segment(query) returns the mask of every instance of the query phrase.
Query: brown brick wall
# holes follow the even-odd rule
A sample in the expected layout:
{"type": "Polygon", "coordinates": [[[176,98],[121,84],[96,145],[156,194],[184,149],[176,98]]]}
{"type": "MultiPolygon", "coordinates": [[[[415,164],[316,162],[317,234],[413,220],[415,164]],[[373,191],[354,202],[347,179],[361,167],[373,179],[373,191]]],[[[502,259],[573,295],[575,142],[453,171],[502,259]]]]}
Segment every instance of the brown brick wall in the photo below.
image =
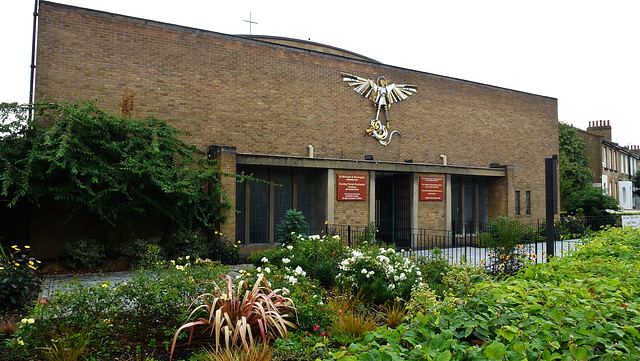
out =
{"type": "Polygon", "coordinates": [[[335,183],[335,191],[336,197],[334,205],[334,224],[339,225],[365,225],[369,223],[369,203],[372,197],[371,190],[369,186],[369,172],[365,171],[343,170],[336,169],[335,174],[336,178],[335,183]],[[366,200],[359,201],[353,200],[338,200],[338,193],[337,189],[338,185],[338,174],[359,175],[364,175],[366,178],[367,195],[366,200]]]}
{"type": "MultiPolygon", "coordinates": [[[[544,218],[544,158],[558,153],[557,103],[555,99],[404,69],[248,39],[82,10],[44,2],[39,19],[36,88],[36,100],[75,99],[98,99],[102,107],[117,112],[125,89],[136,92],[134,115],[142,116],[151,115],[174,121],[175,126],[192,132],[191,142],[204,149],[211,144],[234,146],[238,153],[306,156],[309,143],[314,146],[315,157],[328,158],[363,159],[364,154],[372,154],[377,161],[403,161],[409,157],[417,163],[441,163],[440,154],[446,154],[449,165],[487,167],[491,162],[514,166],[512,184],[520,189],[533,191],[534,218],[544,218]],[[386,148],[364,133],[375,113],[371,102],[353,91],[339,76],[342,71],[373,79],[382,75],[392,82],[415,84],[418,88],[418,93],[390,108],[391,129],[403,132],[386,148]]],[[[336,218],[343,222],[356,222],[359,218],[336,205],[336,218]]]]}
{"type": "MultiPolygon", "coordinates": [[[[444,228],[446,217],[446,200],[438,201],[422,201],[418,200],[418,228],[432,230],[443,230],[444,228]]],[[[417,176],[420,177],[439,177],[445,179],[445,199],[446,197],[446,178],[445,174],[430,174],[422,173],[417,176]]],[[[419,193],[418,198],[419,200],[419,193]]]]}

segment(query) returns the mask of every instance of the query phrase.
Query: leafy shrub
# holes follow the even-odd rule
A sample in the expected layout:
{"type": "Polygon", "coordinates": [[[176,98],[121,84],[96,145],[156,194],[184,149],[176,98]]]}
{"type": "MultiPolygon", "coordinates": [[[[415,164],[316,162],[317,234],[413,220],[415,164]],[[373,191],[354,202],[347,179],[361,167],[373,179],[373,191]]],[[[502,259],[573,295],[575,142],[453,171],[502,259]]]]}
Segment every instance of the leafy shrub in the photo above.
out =
{"type": "Polygon", "coordinates": [[[292,244],[279,246],[274,249],[255,253],[249,258],[256,267],[264,265],[267,262],[280,268],[287,267],[294,269],[300,267],[305,270],[308,276],[319,281],[322,286],[327,289],[331,288],[335,284],[338,271],[336,265],[347,255],[347,248],[342,243],[338,236],[325,236],[313,235],[306,238],[302,235],[294,234],[292,244]]]}
{"type": "Polygon", "coordinates": [[[172,254],[176,257],[181,257],[186,258],[187,256],[191,259],[210,259],[214,261],[218,261],[229,265],[238,263],[240,259],[240,253],[236,242],[225,235],[217,231],[213,232],[211,241],[208,240],[206,235],[199,231],[187,229],[183,229],[178,231],[170,236],[170,241],[172,245],[172,254]]]}
{"type": "Polygon", "coordinates": [[[280,337],[287,337],[288,328],[296,328],[295,324],[285,319],[291,316],[288,312],[296,312],[291,300],[279,294],[282,290],[271,290],[262,276],[259,276],[254,285],[250,290],[246,281],[240,281],[235,290],[231,278],[228,274],[222,288],[214,281],[210,281],[214,288],[211,292],[200,294],[191,304],[192,311],[188,318],[196,320],[184,324],[176,331],[171,348],[171,355],[173,355],[178,337],[181,331],[185,329],[191,329],[191,336],[196,326],[203,326],[210,331],[217,352],[224,341],[224,348],[228,350],[240,345],[247,351],[256,344],[260,338],[266,346],[268,341],[280,337]],[[243,289],[249,290],[243,293],[243,289]]]}
{"type": "Polygon", "coordinates": [[[359,235],[358,238],[359,244],[363,245],[364,244],[374,244],[378,243],[376,237],[378,232],[377,227],[376,227],[374,222],[371,222],[365,226],[362,231],[359,235]]]}
{"type": "Polygon", "coordinates": [[[171,258],[184,257],[188,256],[193,259],[207,259],[211,251],[211,247],[205,235],[200,231],[192,229],[182,228],[169,236],[169,240],[171,252],[171,258]]]}
{"type": "Polygon", "coordinates": [[[431,288],[427,283],[413,287],[410,298],[406,306],[406,312],[408,317],[413,318],[418,316],[436,312],[436,306],[440,304],[437,294],[431,288]]]}
{"type": "Polygon", "coordinates": [[[444,298],[446,288],[443,283],[443,278],[445,274],[451,270],[451,264],[444,256],[443,251],[438,248],[436,248],[431,251],[430,257],[420,255],[416,257],[416,263],[422,273],[423,280],[429,285],[429,289],[433,290],[440,298],[444,298]]]}
{"type": "Polygon", "coordinates": [[[217,231],[214,231],[212,242],[209,251],[208,258],[214,261],[219,261],[223,264],[230,265],[238,264],[240,260],[240,251],[236,242],[236,241],[217,231]]]}
{"type": "Polygon", "coordinates": [[[640,356],[640,335],[636,316],[640,313],[640,275],[637,270],[640,259],[640,230],[624,229],[611,229],[590,236],[590,241],[571,254],[562,258],[552,258],[550,262],[531,265],[524,271],[498,282],[482,282],[474,284],[455,302],[441,302],[430,312],[423,313],[409,324],[399,326],[397,330],[380,328],[366,334],[363,341],[331,354],[335,359],[381,359],[494,360],[637,360],[640,356]]]}
{"type": "Polygon", "coordinates": [[[336,278],[337,284],[346,289],[361,289],[366,297],[370,298],[373,303],[380,305],[398,298],[409,299],[412,286],[423,283],[422,273],[413,260],[398,253],[392,248],[372,246],[364,248],[351,250],[349,257],[340,262],[338,266],[340,272],[336,278]]]}
{"type": "Polygon", "coordinates": [[[60,260],[63,267],[71,269],[92,269],[97,268],[106,260],[105,249],[104,245],[94,239],[83,238],[67,243],[61,251],[60,260]]]}
{"type": "Polygon", "coordinates": [[[163,247],[160,244],[160,240],[156,238],[152,239],[137,239],[133,242],[124,245],[121,250],[121,258],[129,265],[135,267],[140,267],[144,268],[151,267],[164,261],[165,259],[163,247]]]}
{"type": "Polygon", "coordinates": [[[572,215],[578,215],[584,217],[587,227],[595,231],[599,230],[607,226],[614,226],[618,217],[609,211],[618,211],[620,208],[615,198],[603,193],[602,189],[591,187],[587,187],[579,191],[572,193],[568,198],[565,207],[565,211],[572,215]]]}
{"type": "Polygon", "coordinates": [[[490,282],[490,280],[487,276],[483,267],[481,266],[475,266],[462,260],[462,262],[454,264],[450,270],[443,276],[443,284],[448,292],[454,295],[459,296],[467,295],[471,290],[474,285],[483,282],[490,282]]]}
{"type": "Polygon", "coordinates": [[[268,281],[269,288],[282,289],[284,295],[291,299],[296,308],[297,314],[298,329],[302,330],[311,331],[325,330],[329,324],[332,314],[327,305],[324,304],[324,299],[327,291],[319,285],[318,281],[310,278],[304,270],[299,266],[295,268],[286,267],[279,267],[266,262],[263,266],[259,267],[252,271],[248,271],[240,270],[237,279],[241,279],[253,285],[259,277],[265,277],[268,281]]]}
{"type": "Polygon", "coordinates": [[[490,232],[479,233],[479,238],[482,245],[490,250],[487,261],[486,266],[494,274],[505,274],[509,275],[517,273],[520,269],[524,267],[527,261],[536,256],[532,256],[528,249],[530,248],[522,245],[527,241],[536,241],[536,234],[528,226],[516,220],[509,219],[505,217],[501,217],[490,223],[490,232]]]}
{"type": "Polygon", "coordinates": [[[555,225],[556,231],[560,235],[560,239],[564,240],[571,239],[575,239],[583,237],[587,234],[588,229],[584,218],[579,216],[564,216],[557,220],[555,225]]]}
{"type": "Polygon", "coordinates": [[[2,249],[2,257],[0,257],[0,304],[2,308],[9,309],[16,309],[20,308],[26,303],[33,299],[40,286],[40,282],[35,273],[37,267],[40,262],[29,256],[29,246],[19,247],[15,245],[6,250],[2,249]]]}
{"type": "Polygon", "coordinates": [[[48,103],[29,106],[0,103],[1,134],[9,133],[1,138],[3,150],[0,154],[0,176],[3,193],[12,205],[23,199],[33,204],[48,201],[72,214],[86,213],[93,215],[112,230],[124,227],[134,231],[136,225],[149,219],[157,219],[171,227],[217,226],[224,221],[224,211],[230,209],[220,182],[221,171],[215,161],[202,156],[203,152],[186,139],[190,134],[170,126],[164,121],[147,117],[142,120],[125,116],[119,117],[99,109],[95,102],[69,103],[48,103]],[[202,185],[208,183],[208,192],[203,192],[202,185]],[[5,122],[6,118],[16,120],[5,122]]]}
{"type": "Polygon", "coordinates": [[[135,271],[130,282],[115,284],[108,282],[94,285],[71,282],[62,290],[35,304],[27,307],[28,315],[10,341],[10,346],[17,355],[32,355],[37,348],[51,346],[51,340],[66,336],[83,333],[92,341],[87,348],[91,354],[105,355],[124,351],[127,345],[121,343],[122,336],[137,344],[149,344],[151,340],[169,338],[188,316],[189,295],[202,293],[206,290],[202,283],[229,271],[218,263],[197,261],[192,263],[160,269],[135,271]]]}
{"type": "Polygon", "coordinates": [[[276,237],[278,242],[285,246],[293,242],[293,234],[298,234],[302,235],[303,231],[307,230],[308,226],[305,220],[305,218],[301,211],[290,209],[286,211],[284,218],[276,227],[276,237]]]}

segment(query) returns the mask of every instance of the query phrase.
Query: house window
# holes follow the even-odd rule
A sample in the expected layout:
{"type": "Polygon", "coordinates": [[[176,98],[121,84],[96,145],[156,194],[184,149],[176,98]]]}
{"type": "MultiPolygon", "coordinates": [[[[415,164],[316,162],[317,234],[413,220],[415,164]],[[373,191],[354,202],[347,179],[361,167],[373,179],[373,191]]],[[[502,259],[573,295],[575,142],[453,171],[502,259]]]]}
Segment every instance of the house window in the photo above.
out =
{"type": "Polygon", "coordinates": [[[531,215],[531,193],[530,191],[526,191],[526,199],[525,201],[526,215],[529,216],[531,215]]]}
{"type": "Polygon", "coordinates": [[[520,211],[520,191],[515,191],[515,213],[517,216],[521,214],[520,211]]]}

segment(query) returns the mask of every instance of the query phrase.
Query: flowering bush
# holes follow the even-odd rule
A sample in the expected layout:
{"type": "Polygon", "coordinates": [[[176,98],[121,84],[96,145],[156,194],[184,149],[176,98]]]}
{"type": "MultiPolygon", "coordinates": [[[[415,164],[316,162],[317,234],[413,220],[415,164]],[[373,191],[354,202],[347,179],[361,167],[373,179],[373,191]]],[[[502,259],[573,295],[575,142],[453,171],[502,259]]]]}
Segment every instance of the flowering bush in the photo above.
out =
{"type": "Polygon", "coordinates": [[[352,249],[348,257],[338,264],[339,273],[335,281],[342,287],[352,289],[361,289],[365,296],[370,298],[373,303],[381,305],[398,297],[408,300],[413,285],[422,285],[423,280],[421,271],[412,258],[408,258],[398,253],[392,248],[377,247],[373,246],[359,249],[352,249]]]}
{"type": "Polygon", "coordinates": [[[0,259],[0,307],[7,309],[21,307],[35,296],[40,284],[39,280],[35,273],[37,267],[40,262],[29,256],[29,246],[19,247],[15,245],[6,250],[2,249],[0,259]]]}
{"type": "Polygon", "coordinates": [[[307,237],[297,234],[292,235],[293,240],[290,244],[280,246],[275,249],[256,253],[250,258],[256,267],[262,266],[265,262],[280,267],[288,267],[292,269],[300,267],[312,278],[320,282],[323,287],[328,289],[335,284],[335,278],[338,272],[336,266],[338,262],[346,257],[347,253],[347,247],[342,242],[339,236],[319,235],[314,235],[307,237]]]}
{"type": "Polygon", "coordinates": [[[207,236],[200,231],[188,229],[183,229],[176,232],[169,237],[169,241],[171,245],[171,251],[174,257],[184,257],[188,256],[193,259],[209,259],[222,262],[224,264],[237,264],[240,257],[240,253],[237,244],[237,242],[220,232],[214,231],[210,241],[208,240],[207,236]]]}
{"type": "Polygon", "coordinates": [[[91,354],[102,354],[124,352],[130,345],[122,344],[121,339],[125,336],[130,342],[146,345],[153,339],[162,340],[174,334],[175,330],[182,324],[188,315],[189,296],[206,292],[203,281],[214,279],[224,273],[228,273],[228,269],[215,262],[198,260],[191,262],[183,260],[165,268],[137,271],[132,276],[132,280],[122,283],[105,282],[97,284],[85,284],[74,281],[53,295],[27,307],[28,315],[10,341],[13,352],[26,358],[54,340],[77,334],[84,334],[93,341],[88,347],[91,354]]]}
{"type": "Polygon", "coordinates": [[[257,278],[263,276],[267,278],[270,287],[275,288],[282,289],[287,296],[294,302],[297,310],[299,329],[309,331],[325,331],[330,322],[331,312],[324,302],[326,291],[317,280],[310,278],[300,265],[293,268],[287,266],[281,267],[271,264],[265,256],[262,260],[263,265],[256,268],[255,271],[241,271],[235,278],[247,280],[250,284],[254,283],[257,278]]]}
{"type": "Polygon", "coordinates": [[[529,227],[521,223],[517,220],[513,220],[503,217],[501,217],[491,222],[491,231],[479,234],[480,241],[483,246],[489,248],[491,252],[487,255],[486,266],[490,271],[494,275],[502,274],[511,275],[516,273],[526,265],[527,261],[537,258],[537,255],[531,254],[529,245],[522,245],[526,242],[535,242],[538,235],[529,227]]]}

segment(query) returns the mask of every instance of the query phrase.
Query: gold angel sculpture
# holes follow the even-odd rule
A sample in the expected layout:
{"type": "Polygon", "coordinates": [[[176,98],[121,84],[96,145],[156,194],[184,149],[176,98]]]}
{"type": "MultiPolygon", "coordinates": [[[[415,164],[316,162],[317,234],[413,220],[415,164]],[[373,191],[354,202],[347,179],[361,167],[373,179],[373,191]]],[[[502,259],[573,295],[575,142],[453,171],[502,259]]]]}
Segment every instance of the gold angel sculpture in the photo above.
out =
{"type": "Polygon", "coordinates": [[[392,103],[398,102],[407,98],[411,95],[417,92],[417,87],[413,85],[403,84],[389,84],[388,80],[382,75],[375,81],[346,73],[341,73],[342,80],[346,82],[350,86],[354,87],[354,91],[364,96],[373,102],[376,109],[376,118],[371,120],[370,127],[366,129],[367,133],[379,141],[384,146],[389,144],[394,133],[402,134],[397,130],[389,132],[389,125],[388,110],[392,103]],[[379,114],[382,109],[385,114],[386,124],[382,124],[379,118],[379,114]]]}

